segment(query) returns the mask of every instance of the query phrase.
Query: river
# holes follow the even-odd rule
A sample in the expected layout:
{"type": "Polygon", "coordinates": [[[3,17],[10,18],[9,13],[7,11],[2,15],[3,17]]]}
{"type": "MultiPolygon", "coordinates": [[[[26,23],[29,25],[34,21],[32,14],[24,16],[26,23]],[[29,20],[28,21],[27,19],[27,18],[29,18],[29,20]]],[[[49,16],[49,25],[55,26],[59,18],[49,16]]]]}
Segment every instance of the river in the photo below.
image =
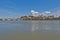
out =
{"type": "Polygon", "coordinates": [[[0,40],[60,40],[60,20],[42,20],[40,21],[0,21],[0,40]]]}

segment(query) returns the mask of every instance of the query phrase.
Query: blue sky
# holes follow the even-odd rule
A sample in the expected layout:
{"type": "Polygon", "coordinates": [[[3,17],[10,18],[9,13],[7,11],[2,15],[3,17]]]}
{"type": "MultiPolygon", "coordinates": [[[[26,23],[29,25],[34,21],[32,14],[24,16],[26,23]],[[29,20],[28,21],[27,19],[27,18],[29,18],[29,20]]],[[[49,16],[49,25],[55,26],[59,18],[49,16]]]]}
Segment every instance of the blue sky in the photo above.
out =
{"type": "Polygon", "coordinates": [[[30,15],[30,12],[31,10],[35,10],[39,12],[48,11],[53,11],[52,15],[53,14],[57,14],[58,13],[59,15],[60,11],[59,13],[60,9],[59,10],[60,6],[60,0],[0,0],[0,17],[20,17],[26,15],[30,15]],[[57,10],[59,11],[56,11],[57,10]]]}

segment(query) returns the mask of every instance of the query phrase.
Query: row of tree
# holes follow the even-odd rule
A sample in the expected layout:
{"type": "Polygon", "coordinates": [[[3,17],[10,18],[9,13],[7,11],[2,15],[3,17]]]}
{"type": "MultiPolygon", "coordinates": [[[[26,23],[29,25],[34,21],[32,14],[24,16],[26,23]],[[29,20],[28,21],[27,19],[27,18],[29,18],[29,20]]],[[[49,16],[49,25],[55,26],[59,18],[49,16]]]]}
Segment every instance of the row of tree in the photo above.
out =
{"type": "Polygon", "coordinates": [[[22,20],[60,20],[60,16],[58,17],[50,16],[46,17],[48,16],[36,16],[38,17],[31,16],[23,16],[19,19],[22,20]]]}

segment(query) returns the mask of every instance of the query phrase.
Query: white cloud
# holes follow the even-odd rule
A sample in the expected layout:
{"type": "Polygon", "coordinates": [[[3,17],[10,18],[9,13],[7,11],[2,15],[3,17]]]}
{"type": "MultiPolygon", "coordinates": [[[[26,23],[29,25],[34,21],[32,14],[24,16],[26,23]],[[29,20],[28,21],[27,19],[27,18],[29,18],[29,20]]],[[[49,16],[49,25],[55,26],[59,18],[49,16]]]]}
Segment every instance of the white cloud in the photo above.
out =
{"type": "Polygon", "coordinates": [[[60,16],[60,7],[59,7],[55,9],[54,9],[52,13],[54,14],[52,15],[59,16],[60,16]]]}
{"type": "Polygon", "coordinates": [[[46,14],[50,14],[52,12],[49,11],[45,11],[46,14]]]}
{"type": "Polygon", "coordinates": [[[60,8],[53,9],[52,11],[43,11],[43,12],[41,12],[41,13],[40,12],[36,12],[37,11],[31,10],[31,13],[33,13],[33,15],[35,15],[36,16],[37,14],[40,15],[41,14],[41,15],[48,16],[48,15],[60,16],[60,8]],[[40,14],[39,13],[40,13],[40,14]]]}
{"type": "Polygon", "coordinates": [[[32,16],[38,16],[39,14],[38,15],[39,12],[34,11],[36,10],[31,10],[32,16]]]}

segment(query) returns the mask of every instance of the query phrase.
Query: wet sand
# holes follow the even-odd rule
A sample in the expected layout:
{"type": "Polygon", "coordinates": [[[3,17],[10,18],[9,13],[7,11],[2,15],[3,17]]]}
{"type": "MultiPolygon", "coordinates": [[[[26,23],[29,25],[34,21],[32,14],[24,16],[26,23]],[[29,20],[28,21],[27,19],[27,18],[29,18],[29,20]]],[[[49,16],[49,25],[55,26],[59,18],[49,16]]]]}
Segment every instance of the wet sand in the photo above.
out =
{"type": "Polygon", "coordinates": [[[60,33],[56,32],[51,32],[53,33],[49,32],[34,32],[30,33],[27,32],[23,33],[7,33],[0,36],[0,40],[60,40],[60,33]]]}

